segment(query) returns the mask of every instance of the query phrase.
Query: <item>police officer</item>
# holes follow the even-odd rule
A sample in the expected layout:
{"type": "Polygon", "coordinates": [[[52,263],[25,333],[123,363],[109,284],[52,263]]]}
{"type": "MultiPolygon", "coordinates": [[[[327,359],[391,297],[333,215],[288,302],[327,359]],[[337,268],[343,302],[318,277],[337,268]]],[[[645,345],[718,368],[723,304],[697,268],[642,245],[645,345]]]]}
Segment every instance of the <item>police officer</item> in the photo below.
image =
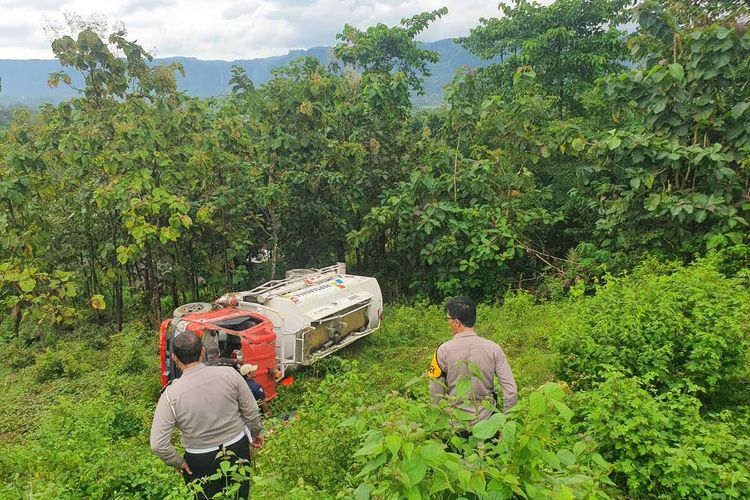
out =
{"type": "Polygon", "coordinates": [[[490,418],[493,412],[483,403],[488,402],[497,405],[497,396],[494,386],[494,378],[498,378],[503,394],[503,408],[506,412],[517,403],[517,389],[511,369],[502,348],[494,342],[478,336],[473,329],[476,318],[476,304],[468,297],[458,297],[450,300],[446,306],[446,318],[454,337],[439,346],[432,360],[428,374],[430,378],[430,390],[433,404],[448,396],[453,406],[474,415],[473,423],[490,418]],[[471,379],[471,389],[468,394],[456,395],[456,383],[462,379],[471,379]]]}
{"type": "MultiPolygon", "coordinates": [[[[157,405],[151,429],[150,442],[152,451],[167,464],[176,467],[183,475],[186,482],[212,475],[216,472],[221,461],[220,451],[231,450],[230,461],[239,458],[249,460],[250,444],[246,430],[253,436],[252,447],[261,448],[264,443],[258,406],[246,382],[234,368],[222,366],[207,366],[200,361],[203,351],[200,338],[192,332],[183,332],[174,337],[172,358],[182,373],[181,377],[169,385],[162,394],[157,405]],[[173,431],[176,427],[181,430],[182,442],[186,452],[184,457],[176,453],[171,441],[173,431]]],[[[209,498],[220,491],[225,484],[224,478],[220,478],[203,484],[203,494],[209,498]]],[[[243,484],[239,492],[240,498],[247,498],[250,484],[243,484]]]]}

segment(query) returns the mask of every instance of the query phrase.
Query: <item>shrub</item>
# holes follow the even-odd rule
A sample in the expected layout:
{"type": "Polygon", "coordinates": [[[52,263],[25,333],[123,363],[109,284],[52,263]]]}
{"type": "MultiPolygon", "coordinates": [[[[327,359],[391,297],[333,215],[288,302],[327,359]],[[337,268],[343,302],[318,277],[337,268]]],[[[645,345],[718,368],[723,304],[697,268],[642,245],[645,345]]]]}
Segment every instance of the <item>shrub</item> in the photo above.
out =
{"type": "Polygon", "coordinates": [[[14,369],[20,369],[35,364],[35,359],[34,350],[32,349],[23,347],[19,341],[7,341],[0,350],[0,359],[4,359],[4,364],[14,369]]]}
{"type": "Polygon", "coordinates": [[[91,361],[100,354],[89,349],[81,343],[77,342],[72,342],[59,345],[56,347],[51,347],[46,350],[36,358],[35,367],[36,378],[38,382],[47,382],[62,377],[69,378],[75,378],[93,369],[91,361]]]}
{"type": "Polygon", "coordinates": [[[605,286],[598,289],[596,296],[583,300],[572,315],[563,324],[553,343],[560,354],[558,372],[561,378],[572,381],[575,388],[587,388],[602,380],[608,371],[613,370],[641,378],[657,392],[680,386],[687,386],[709,394],[743,369],[750,325],[750,295],[738,280],[725,277],[706,261],[684,268],[666,268],[649,261],[629,276],[613,279],[605,286]]]}
{"type": "Polygon", "coordinates": [[[359,471],[347,493],[358,498],[510,498],[516,496],[527,498],[606,498],[605,488],[611,483],[608,478],[609,466],[586,442],[577,442],[569,449],[558,439],[560,422],[571,417],[570,409],[563,403],[564,392],[560,386],[550,383],[523,399],[508,415],[498,412],[488,420],[474,425],[470,435],[461,435],[462,426],[456,426],[456,415],[448,407],[440,408],[394,395],[379,404],[359,413],[346,423],[357,432],[368,428],[364,442],[355,454],[359,471]]]}
{"type": "Polygon", "coordinates": [[[700,400],[681,392],[668,392],[655,396],[646,391],[637,379],[626,378],[620,374],[613,374],[595,389],[576,395],[574,407],[579,418],[575,433],[585,433],[596,441],[603,456],[614,465],[615,479],[631,496],[665,498],[745,498],[750,488],[750,472],[747,459],[750,454],[750,438],[735,433],[729,424],[718,420],[706,420],[700,416],[700,400]]]}
{"type": "Polygon", "coordinates": [[[4,458],[0,463],[6,471],[24,471],[12,477],[0,477],[5,483],[16,483],[45,498],[164,498],[182,482],[171,468],[165,466],[148,450],[147,433],[143,420],[153,411],[148,406],[119,399],[101,397],[81,402],[63,398],[41,416],[38,428],[30,435],[27,443],[10,447],[7,451],[7,465],[4,458]]]}
{"type": "Polygon", "coordinates": [[[145,352],[144,345],[150,345],[153,341],[153,335],[149,338],[148,331],[140,322],[135,322],[127,325],[123,331],[111,338],[109,354],[109,371],[114,374],[134,374],[139,373],[147,369],[151,363],[145,357],[145,352]]]}
{"type": "Polygon", "coordinates": [[[278,421],[270,427],[266,446],[258,455],[258,465],[263,474],[272,474],[282,484],[290,485],[297,484],[300,479],[309,487],[329,491],[336,491],[343,486],[347,472],[352,462],[351,457],[359,442],[359,437],[346,428],[340,426],[341,422],[353,415],[358,407],[371,402],[371,398],[376,397],[363,374],[349,364],[346,370],[336,374],[329,373],[318,387],[304,394],[298,404],[297,411],[288,421],[278,421]]]}
{"type": "Polygon", "coordinates": [[[503,302],[503,310],[516,322],[522,318],[529,315],[529,313],[535,305],[536,301],[535,297],[526,291],[518,291],[516,292],[509,292],[505,294],[503,302]]]}

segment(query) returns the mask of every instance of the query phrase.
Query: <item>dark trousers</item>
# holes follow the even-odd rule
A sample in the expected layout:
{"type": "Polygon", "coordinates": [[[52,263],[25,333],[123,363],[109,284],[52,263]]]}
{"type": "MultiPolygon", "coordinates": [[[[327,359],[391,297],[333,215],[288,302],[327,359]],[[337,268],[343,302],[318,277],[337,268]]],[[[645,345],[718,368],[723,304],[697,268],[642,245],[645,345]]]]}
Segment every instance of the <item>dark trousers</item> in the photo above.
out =
{"type": "MultiPolygon", "coordinates": [[[[183,476],[186,483],[212,475],[219,470],[219,465],[222,461],[227,460],[233,463],[239,459],[250,460],[250,444],[246,435],[239,441],[225,448],[227,451],[231,451],[234,455],[226,457],[220,451],[216,451],[199,454],[185,453],[184,457],[193,474],[189,475],[183,471],[183,476]]],[[[202,483],[203,493],[195,497],[200,499],[211,498],[223,489],[227,483],[227,479],[223,476],[218,479],[202,483]]],[[[249,494],[250,484],[245,482],[240,489],[240,498],[248,498],[249,494]]]]}

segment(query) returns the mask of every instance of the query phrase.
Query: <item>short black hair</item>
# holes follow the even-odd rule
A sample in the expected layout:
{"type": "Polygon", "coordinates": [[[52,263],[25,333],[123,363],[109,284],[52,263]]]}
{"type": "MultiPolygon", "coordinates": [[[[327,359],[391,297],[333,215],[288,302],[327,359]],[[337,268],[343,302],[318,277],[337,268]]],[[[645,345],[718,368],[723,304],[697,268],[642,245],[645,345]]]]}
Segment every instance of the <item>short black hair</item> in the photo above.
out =
{"type": "Polygon", "coordinates": [[[473,327],[476,321],[476,304],[471,298],[461,296],[463,297],[456,297],[447,302],[445,309],[448,315],[453,318],[457,319],[464,325],[468,327],[473,327]]]}
{"type": "Polygon", "coordinates": [[[200,359],[202,344],[201,339],[194,332],[186,331],[179,334],[173,339],[172,346],[173,352],[182,364],[189,364],[197,361],[200,359]]]}

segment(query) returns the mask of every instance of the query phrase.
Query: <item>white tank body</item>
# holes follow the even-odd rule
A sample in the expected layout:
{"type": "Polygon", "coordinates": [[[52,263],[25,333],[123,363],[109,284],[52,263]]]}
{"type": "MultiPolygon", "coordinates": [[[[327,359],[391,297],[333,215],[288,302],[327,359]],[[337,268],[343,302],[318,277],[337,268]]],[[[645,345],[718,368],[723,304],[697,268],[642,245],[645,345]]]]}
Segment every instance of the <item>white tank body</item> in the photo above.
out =
{"type": "Polygon", "coordinates": [[[376,278],[346,274],[345,266],[341,263],[321,269],[307,270],[296,270],[285,280],[272,281],[246,292],[235,292],[224,296],[217,302],[237,301],[237,307],[257,312],[266,316],[274,323],[276,334],[276,355],[282,373],[295,366],[308,365],[379,329],[383,306],[380,288],[376,278]]]}

